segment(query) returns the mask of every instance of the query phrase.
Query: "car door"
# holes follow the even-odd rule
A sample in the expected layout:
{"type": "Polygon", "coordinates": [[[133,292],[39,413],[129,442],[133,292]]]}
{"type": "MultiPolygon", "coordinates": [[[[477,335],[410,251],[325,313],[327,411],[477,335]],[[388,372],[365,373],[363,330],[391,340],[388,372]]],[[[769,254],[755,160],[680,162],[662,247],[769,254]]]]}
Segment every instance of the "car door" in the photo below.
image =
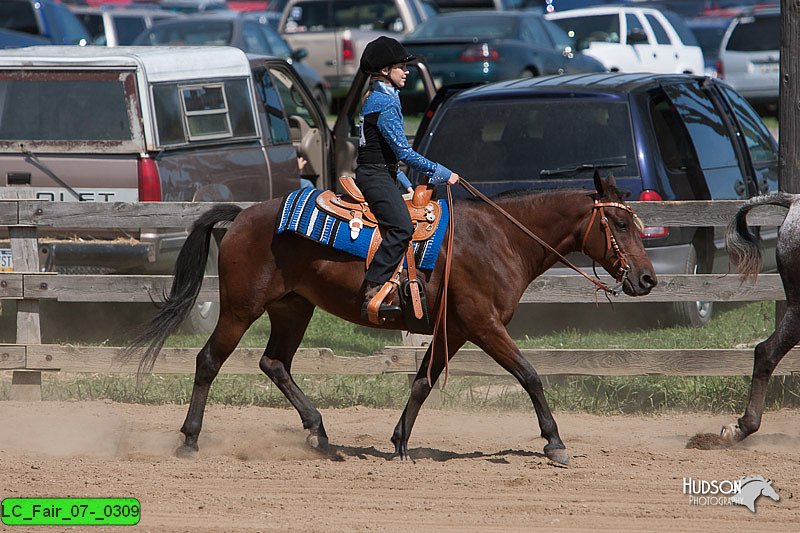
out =
{"type": "Polygon", "coordinates": [[[626,12],[624,28],[626,44],[633,49],[638,64],[633,68],[624,70],[634,72],[661,72],[663,68],[659,63],[658,59],[657,50],[651,32],[646,29],[643,22],[635,12],[626,12]]]}
{"type": "Polygon", "coordinates": [[[678,47],[672,41],[669,34],[663,25],[654,14],[644,13],[645,19],[650,31],[651,38],[653,41],[652,47],[655,64],[656,72],[662,72],[669,73],[678,71],[678,59],[679,61],[678,47]]]}
{"type": "MultiPolygon", "coordinates": [[[[681,117],[688,133],[702,174],[712,200],[744,200],[750,197],[756,192],[755,185],[745,166],[743,151],[734,138],[734,126],[728,116],[720,112],[719,103],[709,89],[701,87],[700,83],[692,82],[664,86],[664,90],[681,117]]],[[[714,227],[714,272],[727,272],[728,262],[724,241],[725,226],[714,227]]]]}
{"type": "Polygon", "coordinates": [[[530,52],[530,61],[538,66],[540,70],[539,75],[556,74],[562,74],[566,72],[566,58],[561,52],[557,52],[555,47],[539,18],[528,16],[521,19],[521,28],[520,34],[524,42],[528,44],[530,52]]]}

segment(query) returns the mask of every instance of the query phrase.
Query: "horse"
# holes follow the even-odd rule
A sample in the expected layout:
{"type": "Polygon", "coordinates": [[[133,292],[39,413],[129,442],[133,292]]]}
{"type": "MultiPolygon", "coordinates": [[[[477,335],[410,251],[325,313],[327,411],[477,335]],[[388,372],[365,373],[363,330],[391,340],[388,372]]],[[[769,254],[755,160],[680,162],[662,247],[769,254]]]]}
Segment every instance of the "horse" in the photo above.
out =
{"type": "Polygon", "coordinates": [[[767,205],[784,207],[789,209],[779,231],[776,252],[777,267],[785,291],[787,308],[774,331],[766,340],[757,344],[754,350],[754,362],[748,404],[742,417],[736,422],[723,427],[720,434],[721,444],[730,445],[741,441],[759,429],[761,424],[768,381],[780,361],[800,340],[800,234],[797,230],[800,223],[800,195],[779,192],[752,198],[743,204],[728,225],[726,232],[726,246],[730,258],[743,280],[756,278],[762,267],[763,260],[759,236],[752,233],[747,224],[746,216],[754,208],[767,205]]]}
{"type": "Polygon", "coordinates": [[[743,478],[739,480],[740,488],[737,494],[731,497],[731,503],[746,506],[751,512],[756,513],[755,503],[760,496],[765,496],[770,498],[774,501],[780,501],[780,496],[772,485],[771,480],[768,480],[761,476],[756,475],[743,478]]]}
{"type": "MultiPolygon", "coordinates": [[[[535,242],[492,205],[472,199],[453,200],[452,251],[445,238],[438,261],[432,271],[421,273],[427,302],[435,302],[435,295],[446,296],[446,318],[432,339],[411,387],[410,396],[391,438],[397,459],[409,460],[408,440],[417,415],[446,363],[467,341],[473,342],[516,378],[531,398],[538,420],[546,457],[555,463],[568,464],[569,458],[543,392],[542,381],[531,364],[525,359],[505,329],[530,282],[557,262],[557,254],[583,251],[622,284],[622,291],[629,296],[647,295],[658,281],[640,236],[640,222],[617,189],[613,176],[604,179],[595,173],[595,190],[561,190],[539,193],[522,191],[500,195],[493,202],[554,250],[535,242]],[[444,254],[452,252],[446,295],[440,295],[444,277],[444,254]]],[[[363,297],[364,260],[291,233],[275,233],[283,199],[274,199],[242,209],[236,205],[220,204],[203,213],[195,222],[178,256],[171,289],[160,309],[128,347],[128,357],[142,350],[138,375],[151,371],[164,341],[178,327],[191,308],[200,290],[214,224],[231,222],[218,245],[218,263],[220,314],[215,329],[197,356],[195,376],[188,413],[180,431],[186,436],[175,455],[194,458],[199,450],[198,441],[209,388],[222,366],[251,324],[266,311],[272,328],[259,366],[298,411],[310,446],[324,454],[334,455],[320,413],[295,382],[291,373],[292,360],[316,307],[350,322],[376,328],[360,316],[363,297]]],[[[380,328],[403,329],[402,318],[385,321],[380,328]]]]}

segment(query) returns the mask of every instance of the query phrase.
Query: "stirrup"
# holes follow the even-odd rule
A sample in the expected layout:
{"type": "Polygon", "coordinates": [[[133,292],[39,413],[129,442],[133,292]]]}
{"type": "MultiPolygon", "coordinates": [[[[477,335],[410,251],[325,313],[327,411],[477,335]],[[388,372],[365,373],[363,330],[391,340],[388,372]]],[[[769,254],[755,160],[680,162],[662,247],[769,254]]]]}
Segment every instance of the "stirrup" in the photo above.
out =
{"type": "Polygon", "coordinates": [[[362,306],[361,313],[362,319],[366,320],[375,325],[381,325],[386,319],[396,319],[402,317],[402,310],[400,306],[382,303],[394,289],[396,284],[391,281],[387,281],[371,299],[365,300],[362,306]]]}

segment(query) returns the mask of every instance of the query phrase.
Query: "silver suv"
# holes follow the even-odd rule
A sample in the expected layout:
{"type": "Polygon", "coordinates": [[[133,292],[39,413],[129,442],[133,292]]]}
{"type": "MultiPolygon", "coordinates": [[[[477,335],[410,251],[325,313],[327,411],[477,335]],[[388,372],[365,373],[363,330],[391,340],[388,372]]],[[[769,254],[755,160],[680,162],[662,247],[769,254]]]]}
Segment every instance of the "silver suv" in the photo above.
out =
{"type": "Polygon", "coordinates": [[[756,107],[775,112],[779,99],[780,9],[771,9],[744,12],[732,20],[722,40],[717,69],[721,77],[756,107]]]}

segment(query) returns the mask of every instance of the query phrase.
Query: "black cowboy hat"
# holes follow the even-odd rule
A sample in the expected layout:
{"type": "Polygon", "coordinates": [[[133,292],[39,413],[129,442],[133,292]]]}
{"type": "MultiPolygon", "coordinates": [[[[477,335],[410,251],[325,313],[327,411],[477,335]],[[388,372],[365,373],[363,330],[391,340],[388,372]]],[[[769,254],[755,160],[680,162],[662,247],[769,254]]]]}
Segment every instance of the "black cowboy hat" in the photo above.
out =
{"type": "Polygon", "coordinates": [[[416,58],[408,52],[397,40],[386,36],[382,36],[367,44],[360,60],[360,69],[367,74],[373,74],[378,72],[383,68],[392,65],[411,61],[416,58]]]}

